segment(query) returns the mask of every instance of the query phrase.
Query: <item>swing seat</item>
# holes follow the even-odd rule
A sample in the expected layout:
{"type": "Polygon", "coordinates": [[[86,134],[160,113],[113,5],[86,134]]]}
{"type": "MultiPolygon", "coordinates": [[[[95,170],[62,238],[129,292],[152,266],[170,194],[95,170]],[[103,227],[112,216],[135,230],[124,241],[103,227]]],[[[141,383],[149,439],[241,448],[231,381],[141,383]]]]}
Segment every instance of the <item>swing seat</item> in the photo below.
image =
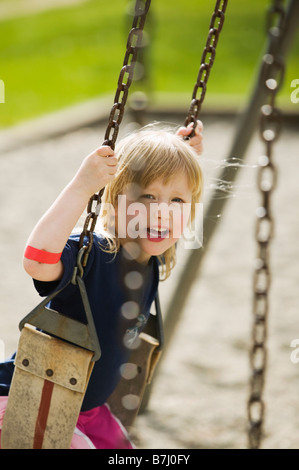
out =
{"type": "Polygon", "coordinates": [[[29,324],[25,324],[21,332],[15,363],[15,368],[1,435],[1,448],[6,449],[69,449],[77,419],[94,362],[90,362],[94,353],[82,348],[53,337],[38,330],[29,324]]]}
{"type": "Polygon", "coordinates": [[[65,288],[55,291],[46,298],[27,315],[23,318],[19,326],[21,331],[15,363],[15,368],[12,380],[1,433],[1,448],[6,449],[69,449],[94,362],[102,355],[96,332],[84,282],[78,274],[75,281],[78,286],[87,320],[87,324],[81,323],[63,315],[48,307],[49,302],[65,288]]]}

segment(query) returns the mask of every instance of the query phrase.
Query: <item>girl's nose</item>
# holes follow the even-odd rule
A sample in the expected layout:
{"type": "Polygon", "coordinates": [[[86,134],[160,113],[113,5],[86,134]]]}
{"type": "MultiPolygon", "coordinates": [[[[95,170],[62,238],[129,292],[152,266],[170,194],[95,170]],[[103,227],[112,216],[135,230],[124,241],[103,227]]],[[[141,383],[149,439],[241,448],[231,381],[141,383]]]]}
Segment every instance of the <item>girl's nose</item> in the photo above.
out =
{"type": "Polygon", "coordinates": [[[162,203],[154,203],[153,211],[151,211],[155,219],[158,220],[162,222],[164,221],[168,221],[170,217],[170,209],[168,203],[164,202],[160,202],[162,203]]]}

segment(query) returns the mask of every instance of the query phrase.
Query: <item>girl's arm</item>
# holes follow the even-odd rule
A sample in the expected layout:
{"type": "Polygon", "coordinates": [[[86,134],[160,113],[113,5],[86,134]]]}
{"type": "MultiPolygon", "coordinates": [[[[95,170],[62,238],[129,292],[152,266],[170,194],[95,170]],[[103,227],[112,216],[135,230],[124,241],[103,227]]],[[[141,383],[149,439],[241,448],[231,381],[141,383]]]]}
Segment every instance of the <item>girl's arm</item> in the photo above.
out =
{"type": "MultiPolygon", "coordinates": [[[[91,196],[96,193],[115,177],[117,166],[117,160],[112,149],[107,146],[103,146],[86,157],[75,176],[65,188],[49,209],[39,221],[33,230],[28,240],[27,245],[52,253],[61,253],[73,229],[85,208],[91,196]]],[[[24,267],[27,273],[35,279],[43,281],[51,281],[60,279],[63,273],[63,266],[61,261],[55,264],[45,264],[24,257],[24,267]]]]}

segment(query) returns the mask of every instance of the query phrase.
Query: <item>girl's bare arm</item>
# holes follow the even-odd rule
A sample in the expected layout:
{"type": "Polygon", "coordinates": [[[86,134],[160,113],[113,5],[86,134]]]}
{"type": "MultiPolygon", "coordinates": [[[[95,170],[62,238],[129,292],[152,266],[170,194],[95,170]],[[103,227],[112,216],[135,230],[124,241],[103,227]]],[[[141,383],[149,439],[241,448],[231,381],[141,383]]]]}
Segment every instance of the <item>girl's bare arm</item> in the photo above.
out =
{"type": "MultiPolygon", "coordinates": [[[[117,160],[112,149],[106,146],[102,146],[97,150],[86,157],[73,179],[64,189],[49,209],[38,222],[28,239],[27,245],[52,253],[61,253],[73,229],[85,208],[91,196],[96,193],[110,181],[115,177],[117,166],[117,160]]],[[[63,271],[63,266],[61,261],[55,264],[46,264],[24,258],[23,264],[26,271],[29,275],[35,279],[43,281],[50,281],[59,279],[62,275],[63,271]]]]}

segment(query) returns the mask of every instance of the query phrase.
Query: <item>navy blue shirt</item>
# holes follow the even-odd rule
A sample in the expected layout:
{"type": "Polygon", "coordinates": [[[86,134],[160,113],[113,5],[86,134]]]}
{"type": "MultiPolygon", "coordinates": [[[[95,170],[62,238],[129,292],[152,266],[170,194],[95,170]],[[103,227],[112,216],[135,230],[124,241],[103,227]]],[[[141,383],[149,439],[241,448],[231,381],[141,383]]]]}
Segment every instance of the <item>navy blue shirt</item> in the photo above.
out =
{"type": "MultiPolygon", "coordinates": [[[[153,256],[146,266],[127,260],[122,249],[116,254],[107,253],[100,245],[106,243],[95,234],[93,244],[84,273],[83,277],[101,349],[101,357],[95,363],[86,392],[82,407],[82,412],[104,404],[120,380],[120,366],[127,361],[129,353],[123,342],[124,333],[130,331],[133,335],[140,332],[144,327],[149,316],[151,305],[155,298],[157,292],[159,276],[157,259],[153,256]],[[124,280],[125,274],[129,271],[136,271],[142,275],[143,281],[139,287],[132,290],[125,286],[124,280]],[[122,307],[126,302],[134,300],[139,306],[139,314],[137,319],[125,319],[122,313],[122,307]]],[[[35,287],[41,296],[46,296],[68,284],[52,301],[51,308],[63,314],[85,323],[86,318],[78,287],[68,283],[72,276],[77,258],[79,236],[75,235],[70,238],[63,251],[61,259],[64,266],[64,272],[61,280],[54,282],[43,282],[34,280],[35,287]]],[[[13,358],[0,365],[0,394],[5,395],[8,391],[13,371],[13,358]]]]}

